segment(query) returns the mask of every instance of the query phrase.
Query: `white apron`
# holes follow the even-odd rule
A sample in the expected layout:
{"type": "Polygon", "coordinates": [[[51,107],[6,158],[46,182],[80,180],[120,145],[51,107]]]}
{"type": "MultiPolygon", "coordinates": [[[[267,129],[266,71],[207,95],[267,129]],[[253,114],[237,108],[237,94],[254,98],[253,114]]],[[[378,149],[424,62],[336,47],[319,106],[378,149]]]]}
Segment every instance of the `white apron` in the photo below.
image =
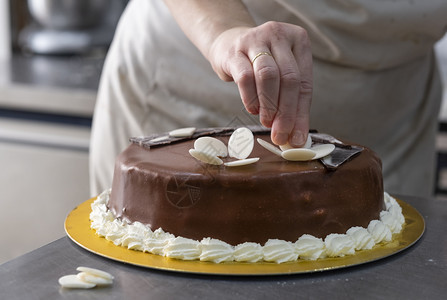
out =
{"type": "MultiPolygon", "coordinates": [[[[435,137],[441,94],[441,88],[433,50],[434,43],[442,37],[447,27],[447,0],[381,0],[322,0],[316,1],[300,0],[248,0],[244,1],[257,23],[274,20],[296,24],[306,28],[311,39],[314,58],[314,90],[311,115],[311,128],[370,147],[382,157],[385,187],[388,192],[410,195],[429,195],[434,189],[435,137]]],[[[221,81],[200,53],[181,31],[161,0],[131,0],[122,17],[106,60],[99,88],[92,131],[90,158],[91,191],[93,196],[111,186],[115,156],[128,145],[128,138],[190,126],[200,127],[254,124],[258,122],[258,118],[248,114],[244,109],[235,83],[221,81]]]]}

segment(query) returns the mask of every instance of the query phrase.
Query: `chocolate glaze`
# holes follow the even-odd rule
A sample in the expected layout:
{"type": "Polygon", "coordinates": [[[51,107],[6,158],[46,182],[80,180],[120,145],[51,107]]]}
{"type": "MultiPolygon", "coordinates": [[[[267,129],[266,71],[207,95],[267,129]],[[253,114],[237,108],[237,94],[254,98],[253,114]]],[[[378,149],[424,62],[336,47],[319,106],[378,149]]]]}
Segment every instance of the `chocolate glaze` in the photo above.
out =
{"type": "MultiPolygon", "coordinates": [[[[359,154],[333,171],[328,171],[319,161],[301,162],[289,162],[264,149],[256,142],[251,157],[261,157],[257,163],[240,167],[213,166],[201,163],[189,155],[188,150],[193,148],[193,139],[158,148],[148,149],[133,143],[117,157],[109,207],[116,216],[131,222],[138,221],[149,225],[153,230],[160,228],[175,235],[200,240],[207,237],[219,239],[233,245],[245,242],[255,242],[263,244],[269,239],[280,239],[294,242],[303,234],[310,234],[322,238],[331,233],[345,233],[350,227],[359,226],[366,227],[372,219],[378,219],[380,211],[384,208],[381,162],[375,153],[366,148],[359,154]]],[[[271,143],[268,132],[254,135],[271,143]]],[[[227,144],[229,137],[217,137],[227,144]]]]}

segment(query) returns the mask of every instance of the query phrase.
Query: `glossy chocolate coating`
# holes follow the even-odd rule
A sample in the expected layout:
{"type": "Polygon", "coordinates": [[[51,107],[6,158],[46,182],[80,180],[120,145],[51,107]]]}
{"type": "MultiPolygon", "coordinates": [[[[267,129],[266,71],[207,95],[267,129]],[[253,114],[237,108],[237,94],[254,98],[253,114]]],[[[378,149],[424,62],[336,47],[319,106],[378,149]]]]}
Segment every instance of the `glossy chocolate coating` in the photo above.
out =
{"type": "MultiPolygon", "coordinates": [[[[375,153],[366,148],[359,154],[333,171],[327,170],[320,161],[300,162],[290,162],[266,150],[256,142],[251,157],[261,157],[257,163],[239,167],[214,166],[201,163],[188,154],[188,150],[193,148],[193,139],[183,142],[150,149],[145,148],[133,143],[117,157],[109,207],[116,216],[131,222],[138,221],[149,225],[154,230],[160,228],[175,235],[200,240],[207,237],[219,239],[233,245],[245,242],[255,242],[263,244],[269,239],[280,239],[295,242],[302,234],[310,234],[322,238],[331,233],[345,233],[350,227],[359,226],[366,227],[372,219],[378,219],[380,211],[384,208],[381,161],[375,153]]],[[[270,142],[269,133],[254,135],[270,142]]],[[[217,137],[227,144],[229,137],[217,137]]]]}

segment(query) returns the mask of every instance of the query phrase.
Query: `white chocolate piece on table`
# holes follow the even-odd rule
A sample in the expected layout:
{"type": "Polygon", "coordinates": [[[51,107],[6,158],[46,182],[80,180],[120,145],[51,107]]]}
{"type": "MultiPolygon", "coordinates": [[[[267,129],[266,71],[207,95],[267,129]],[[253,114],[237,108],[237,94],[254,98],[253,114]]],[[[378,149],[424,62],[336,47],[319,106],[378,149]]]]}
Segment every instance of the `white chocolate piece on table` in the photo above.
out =
{"type": "Polygon", "coordinates": [[[94,283],[89,283],[82,280],[77,277],[77,275],[66,275],[61,277],[58,281],[60,285],[64,288],[76,288],[87,289],[92,288],[96,286],[94,283]]]}
{"type": "Polygon", "coordinates": [[[106,285],[110,285],[113,283],[113,279],[107,279],[103,277],[99,276],[86,272],[81,272],[76,275],[80,280],[85,282],[103,286],[106,285]]]}
{"type": "Polygon", "coordinates": [[[80,272],[84,272],[97,276],[102,277],[106,279],[113,280],[114,278],[114,276],[109,273],[98,269],[87,267],[79,266],[76,270],[80,272]]]}

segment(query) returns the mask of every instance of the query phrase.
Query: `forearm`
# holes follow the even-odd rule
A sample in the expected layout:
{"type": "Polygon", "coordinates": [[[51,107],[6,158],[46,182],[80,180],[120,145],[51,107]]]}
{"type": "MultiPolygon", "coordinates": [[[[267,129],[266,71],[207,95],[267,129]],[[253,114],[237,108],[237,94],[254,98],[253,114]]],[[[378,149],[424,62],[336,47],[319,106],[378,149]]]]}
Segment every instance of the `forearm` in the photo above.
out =
{"type": "Polygon", "coordinates": [[[237,27],[251,27],[255,26],[255,22],[247,10],[244,4],[239,0],[228,0],[224,1],[208,0],[164,0],[177,22],[188,37],[208,60],[210,49],[213,43],[220,34],[229,29],[237,27]]]}

